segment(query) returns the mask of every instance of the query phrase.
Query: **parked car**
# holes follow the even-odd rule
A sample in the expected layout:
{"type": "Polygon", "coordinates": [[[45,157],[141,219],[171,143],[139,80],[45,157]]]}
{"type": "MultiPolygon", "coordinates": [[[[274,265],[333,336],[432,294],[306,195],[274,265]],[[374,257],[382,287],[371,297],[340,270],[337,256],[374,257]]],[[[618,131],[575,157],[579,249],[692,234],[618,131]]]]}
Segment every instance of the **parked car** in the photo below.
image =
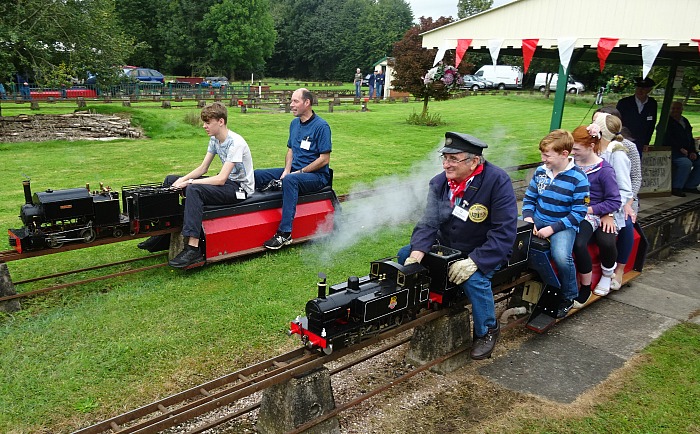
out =
{"type": "Polygon", "coordinates": [[[165,78],[163,74],[156,70],[148,68],[144,68],[124,67],[123,69],[126,76],[135,80],[139,82],[150,83],[159,83],[164,84],[165,78]]]}
{"type": "Polygon", "coordinates": [[[486,82],[478,79],[475,75],[462,75],[463,83],[461,89],[468,89],[474,91],[482,90],[487,88],[486,82]]]}
{"type": "Polygon", "coordinates": [[[228,86],[229,83],[227,77],[223,76],[213,76],[211,77],[205,77],[205,82],[210,86],[214,88],[219,88],[222,86],[228,86]]]}
{"type": "MultiPolygon", "coordinates": [[[[567,93],[580,93],[585,91],[585,86],[581,83],[575,80],[575,79],[569,75],[567,85],[567,93]]],[[[543,72],[537,74],[535,80],[534,88],[539,90],[544,93],[546,85],[546,80],[548,73],[543,72]]],[[[551,75],[550,90],[555,91],[557,87],[558,79],[558,74],[554,73],[549,73],[551,75]]]]}

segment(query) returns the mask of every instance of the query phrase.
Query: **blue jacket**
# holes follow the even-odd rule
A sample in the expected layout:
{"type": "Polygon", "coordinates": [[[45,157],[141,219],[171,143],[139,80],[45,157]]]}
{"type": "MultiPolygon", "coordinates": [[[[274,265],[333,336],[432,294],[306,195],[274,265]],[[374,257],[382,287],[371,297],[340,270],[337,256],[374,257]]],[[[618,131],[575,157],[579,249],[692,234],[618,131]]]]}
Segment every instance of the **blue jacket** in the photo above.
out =
{"type": "Polygon", "coordinates": [[[452,214],[453,208],[449,198],[450,190],[445,173],[438,174],[430,181],[427,204],[424,216],[414,229],[411,240],[411,250],[428,252],[433,244],[438,243],[461,251],[472,259],[482,273],[489,273],[508,259],[516,237],[518,212],[516,199],[510,178],[504,170],[485,161],[483,172],[474,178],[461,199],[469,204],[470,216],[473,210],[476,216],[474,220],[470,217],[464,222],[452,214]]]}

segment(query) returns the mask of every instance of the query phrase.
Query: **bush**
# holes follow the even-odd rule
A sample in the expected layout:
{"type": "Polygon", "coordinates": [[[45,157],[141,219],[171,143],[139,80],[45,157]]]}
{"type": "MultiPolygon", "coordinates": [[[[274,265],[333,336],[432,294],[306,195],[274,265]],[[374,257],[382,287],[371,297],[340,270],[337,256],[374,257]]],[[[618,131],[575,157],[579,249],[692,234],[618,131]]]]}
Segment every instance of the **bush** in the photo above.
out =
{"type": "Polygon", "coordinates": [[[193,112],[187,112],[185,115],[184,119],[185,123],[186,123],[193,126],[201,126],[202,121],[201,121],[199,112],[191,111],[193,112]]]}
{"type": "Polygon", "coordinates": [[[433,126],[439,126],[445,124],[442,120],[440,114],[431,114],[428,112],[419,114],[415,112],[411,113],[407,119],[407,123],[414,125],[433,126]]]}

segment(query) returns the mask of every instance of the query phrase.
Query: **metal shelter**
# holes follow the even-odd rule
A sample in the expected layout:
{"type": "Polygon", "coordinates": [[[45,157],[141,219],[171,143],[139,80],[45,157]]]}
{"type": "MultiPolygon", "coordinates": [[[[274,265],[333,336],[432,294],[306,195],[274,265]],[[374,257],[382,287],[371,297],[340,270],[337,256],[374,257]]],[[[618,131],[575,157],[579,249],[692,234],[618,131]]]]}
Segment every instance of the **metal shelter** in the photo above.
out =
{"type": "Polygon", "coordinates": [[[649,44],[661,44],[653,65],[669,66],[669,74],[660,117],[660,130],[656,140],[660,141],[664,131],[674,93],[673,85],[680,66],[700,66],[700,54],[698,44],[700,40],[700,5],[698,0],[591,0],[584,1],[564,0],[517,0],[429,31],[422,34],[422,46],[426,48],[457,49],[459,39],[471,39],[468,51],[487,52],[500,42],[500,54],[523,56],[523,40],[537,39],[534,57],[559,59],[560,55],[560,44],[563,39],[575,40],[569,64],[565,68],[560,62],[559,73],[550,128],[555,129],[561,127],[566,91],[566,78],[571,67],[578,61],[598,62],[598,45],[601,38],[614,38],[619,40],[606,59],[606,63],[643,65],[642,47],[649,44]]]}

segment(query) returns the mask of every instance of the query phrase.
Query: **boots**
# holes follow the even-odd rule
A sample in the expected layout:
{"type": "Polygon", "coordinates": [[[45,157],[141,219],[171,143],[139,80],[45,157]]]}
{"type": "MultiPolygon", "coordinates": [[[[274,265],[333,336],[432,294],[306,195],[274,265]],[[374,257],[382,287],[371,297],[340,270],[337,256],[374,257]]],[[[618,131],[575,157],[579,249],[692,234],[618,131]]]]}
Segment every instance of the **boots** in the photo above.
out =
{"type": "Polygon", "coordinates": [[[602,274],[601,278],[593,292],[599,296],[606,296],[610,291],[611,281],[614,275],[616,263],[611,266],[611,268],[607,268],[601,264],[602,274]]]}
{"type": "Polygon", "coordinates": [[[470,354],[471,358],[475,360],[482,360],[488,358],[490,358],[500,333],[500,328],[498,324],[493,328],[489,328],[487,334],[482,337],[476,337],[473,339],[472,348],[470,354]]]}

